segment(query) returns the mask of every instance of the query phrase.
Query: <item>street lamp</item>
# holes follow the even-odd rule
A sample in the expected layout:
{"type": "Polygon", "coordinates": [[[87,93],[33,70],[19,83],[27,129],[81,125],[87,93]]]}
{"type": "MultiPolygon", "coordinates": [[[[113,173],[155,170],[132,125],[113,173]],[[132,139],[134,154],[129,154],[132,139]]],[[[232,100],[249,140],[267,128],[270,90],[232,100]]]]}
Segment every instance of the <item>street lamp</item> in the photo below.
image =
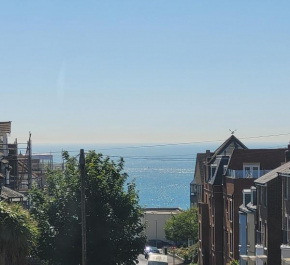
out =
{"type": "Polygon", "coordinates": [[[156,249],[157,247],[157,220],[155,220],[156,224],[156,249]]]}

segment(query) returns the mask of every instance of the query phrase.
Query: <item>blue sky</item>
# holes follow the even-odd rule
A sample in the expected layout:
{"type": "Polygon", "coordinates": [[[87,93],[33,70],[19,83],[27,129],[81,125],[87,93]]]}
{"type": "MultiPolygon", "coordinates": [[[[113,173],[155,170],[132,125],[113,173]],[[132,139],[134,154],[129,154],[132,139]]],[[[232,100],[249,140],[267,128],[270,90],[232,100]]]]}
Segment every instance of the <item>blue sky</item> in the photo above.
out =
{"type": "MultiPolygon", "coordinates": [[[[290,132],[288,119],[290,91],[290,51],[290,1],[212,1],[190,0],[175,1],[163,0],[130,1],[126,0],[94,1],[37,1],[28,0],[24,1],[1,1],[0,16],[0,78],[2,121],[12,120],[12,137],[23,141],[27,139],[28,131],[32,132],[34,143],[164,143],[195,141],[228,138],[230,129],[238,129],[237,137],[286,133],[290,132]]],[[[290,136],[268,139],[272,141],[289,141],[290,136]]]]}

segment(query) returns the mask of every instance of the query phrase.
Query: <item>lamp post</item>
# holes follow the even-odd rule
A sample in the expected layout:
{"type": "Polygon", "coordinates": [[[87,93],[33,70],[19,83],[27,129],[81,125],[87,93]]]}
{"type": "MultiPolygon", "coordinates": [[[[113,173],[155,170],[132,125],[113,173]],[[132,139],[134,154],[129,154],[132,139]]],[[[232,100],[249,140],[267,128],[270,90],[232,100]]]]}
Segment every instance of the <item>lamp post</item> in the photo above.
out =
{"type": "Polygon", "coordinates": [[[157,220],[155,220],[156,224],[156,249],[157,247],[157,220]]]}

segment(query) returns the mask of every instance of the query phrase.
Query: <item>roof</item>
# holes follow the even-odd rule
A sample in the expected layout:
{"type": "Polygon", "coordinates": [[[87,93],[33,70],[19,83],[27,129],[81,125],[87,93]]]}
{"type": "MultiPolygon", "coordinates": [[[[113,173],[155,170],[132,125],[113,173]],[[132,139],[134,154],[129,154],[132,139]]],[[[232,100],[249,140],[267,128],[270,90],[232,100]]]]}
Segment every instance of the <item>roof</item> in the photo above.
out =
{"type": "Polygon", "coordinates": [[[285,153],[286,149],[234,149],[229,162],[228,168],[230,169],[237,170],[243,170],[243,164],[246,163],[259,163],[260,165],[260,169],[263,170],[269,170],[274,169],[280,166],[282,164],[281,163],[285,162],[285,153]]]}
{"type": "Polygon", "coordinates": [[[222,177],[224,173],[224,166],[228,164],[229,157],[227,156],[218,156],[217,159],[217,167],[215,171],[214,176],[209,179],[208,183],[214,185],[221,185],[222,183],[222,177]]]}
{"type": "Polygon", "coordinates": [[[11,121],[7,121],[9,122],[0,122],[0,133],[6,133],[10,134],[11,132],[11,121]]]}
{"type": "Polygon", "coordinates": [[[194,179],[196,180],[196,184],[202,185],[200,184],[204,183],[204,165],[206,161],[206,153],[197,153],[196,160],[195,168],[194,179]]]}
{"type": "MultiPolygon", "coordinates": [[[[229,147],[232,145],[232,147],[230,151],[237,149],[247,149],[247,147],[237,138],[233,135],[232,135],[214,152],[214,154],[209,162],[209,164],[213,162],[218,155],[223,155],[224,151],[229,147]]],[[[230,154],[225,154],[228,155],[230,154]]]]}
{"type": "Polygon", "coordinates": [[[178,213],[182,212],[182,209],[177,207],[178,208],[144,208],[144,213],[149,214],[156,214],[154,215],[161,214],[171,214],[178,213]]]}
{"type": "Polygon", "coordinates": [[[189,183],[192,185],[196,184],[196,179],[194,179],[189,183]]]}
{"type": "Polygon", "coordinates": [[[22,198],[24,201],[27,200],[27,197],[20,193],[9,188],[8,187],[2,186],[1,191],[1,198],[5,199],[22,198]]]}
{"type": "Polygon", "coordinates": [[[290,162],[286,163],[264,175],[256,180],[255,179],[255,183],[260,184],[264,184],[278,177],[278,173],[283,173],[289,171],[290,166],[290,162]]]}

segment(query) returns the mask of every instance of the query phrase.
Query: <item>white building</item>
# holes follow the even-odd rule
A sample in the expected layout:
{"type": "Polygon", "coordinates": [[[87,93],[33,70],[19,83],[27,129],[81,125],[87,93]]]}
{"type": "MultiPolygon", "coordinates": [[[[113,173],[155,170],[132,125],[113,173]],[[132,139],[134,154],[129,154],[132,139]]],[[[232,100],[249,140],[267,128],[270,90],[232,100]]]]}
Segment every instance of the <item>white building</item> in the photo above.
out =
{"type": "Polygon", "coordinates": [[[143,222],[147,223],[146,224],[146,227],[145,232],[148,240],[156,240],[168,241],[165,236],[164,228],[165,226],[166,221],[172,217],[172,215],[175,215],[180,213],[183,211],[179,208],[145,208],[144,211],[144,215],[143,222]]]}

